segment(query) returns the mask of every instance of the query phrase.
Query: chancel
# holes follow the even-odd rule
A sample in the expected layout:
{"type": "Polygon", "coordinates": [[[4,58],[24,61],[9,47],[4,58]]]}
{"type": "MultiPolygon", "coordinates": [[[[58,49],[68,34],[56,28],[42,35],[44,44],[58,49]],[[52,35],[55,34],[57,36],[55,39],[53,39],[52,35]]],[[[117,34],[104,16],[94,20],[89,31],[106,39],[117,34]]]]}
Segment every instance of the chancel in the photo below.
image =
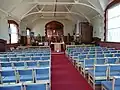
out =
{"type": "Polygon", "coordinates": [[[120,0],[0,0],[0,90],[120,90],[120,0]]]}

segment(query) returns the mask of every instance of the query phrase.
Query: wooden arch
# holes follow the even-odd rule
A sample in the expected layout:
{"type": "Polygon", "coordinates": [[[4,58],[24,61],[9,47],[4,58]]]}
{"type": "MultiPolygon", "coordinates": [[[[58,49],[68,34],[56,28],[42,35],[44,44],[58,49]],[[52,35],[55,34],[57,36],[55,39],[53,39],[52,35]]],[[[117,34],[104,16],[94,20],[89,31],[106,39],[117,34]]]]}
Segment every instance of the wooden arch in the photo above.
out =
{"type": "Polygon", "coordinates": [[[52,21],[48,22],[45,26],[45,34],[48,40],[51,41],[55,41],[51,39],[57,39],[57,40],[61,38],[61,36],[65,35],[64,34],[63,30],[64,26],[63,24],[57,21],[52,21]]]}

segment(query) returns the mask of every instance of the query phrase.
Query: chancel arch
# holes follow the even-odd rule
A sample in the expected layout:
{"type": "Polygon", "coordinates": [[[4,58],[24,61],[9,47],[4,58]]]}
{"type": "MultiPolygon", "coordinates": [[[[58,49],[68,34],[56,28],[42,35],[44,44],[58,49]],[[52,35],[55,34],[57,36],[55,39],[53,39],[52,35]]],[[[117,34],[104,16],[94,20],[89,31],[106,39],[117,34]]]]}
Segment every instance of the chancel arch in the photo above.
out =
{"type": "Polygon", "coordinates": [[[52,21],[48,22],[45,26],[45,35],[47,39],[51,42],[60,42],[61,41],[63,36],[64,36],[64,26],[61,22],[55,21],[52,21]]]}

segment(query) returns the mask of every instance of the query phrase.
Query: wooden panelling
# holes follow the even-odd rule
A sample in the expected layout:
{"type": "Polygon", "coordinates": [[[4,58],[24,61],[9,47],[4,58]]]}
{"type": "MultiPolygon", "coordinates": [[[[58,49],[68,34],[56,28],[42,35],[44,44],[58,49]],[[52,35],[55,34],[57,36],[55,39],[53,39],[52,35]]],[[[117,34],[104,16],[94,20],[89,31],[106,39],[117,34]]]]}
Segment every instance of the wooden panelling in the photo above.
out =
{"type": "Polygon", "coordinates": [[[120,49],[120,43],[110,42],[100,42],[98,43],[100,46],[113,48],[120,49]]]}
{"type": "Polygon", "coordinates": [[[14,49],[18,47],[20,45],[17,43],[13,44],[8,44],[7,43],[6,50],[10,50],[10,48],[14,48],[14,49]]]}
{"type": "Polygon", "coordinates": [[[27,36],[21,36],[20,44],[24,46],[27,45],[27,36]]]}
{"type": "Polygon", "coordinates": [[[5,52],[6,50],[6,43],[8,42],[4,41],[6,40],[0,39],[0,52],[5,52]]]}
{"type": "Polygon", "coordinates": [[[86,22],[82,22],[81,24],[80,22],[81,32],[81,42],[84,43],[91,43],[92,42],[92,38],[93,34],[91,33],[93,33],[93,29],[92,26],[88,25],[90,24],[86,22]]]}

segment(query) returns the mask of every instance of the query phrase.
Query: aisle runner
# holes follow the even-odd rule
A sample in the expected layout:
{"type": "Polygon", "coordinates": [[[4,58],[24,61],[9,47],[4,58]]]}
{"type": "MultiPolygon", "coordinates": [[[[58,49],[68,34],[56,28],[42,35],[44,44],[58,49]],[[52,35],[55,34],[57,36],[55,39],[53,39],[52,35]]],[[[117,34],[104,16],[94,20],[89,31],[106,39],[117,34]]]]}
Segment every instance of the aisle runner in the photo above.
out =
{"type": "Polygon", "coordinates": [[[51,84],[52,90],[93,90],[89,85],[87,82],[79,73],[72,65],[65,56],[64,54],[58,54],[60,55],[54,54],[52,54],[52,86],[51,84]]]}

